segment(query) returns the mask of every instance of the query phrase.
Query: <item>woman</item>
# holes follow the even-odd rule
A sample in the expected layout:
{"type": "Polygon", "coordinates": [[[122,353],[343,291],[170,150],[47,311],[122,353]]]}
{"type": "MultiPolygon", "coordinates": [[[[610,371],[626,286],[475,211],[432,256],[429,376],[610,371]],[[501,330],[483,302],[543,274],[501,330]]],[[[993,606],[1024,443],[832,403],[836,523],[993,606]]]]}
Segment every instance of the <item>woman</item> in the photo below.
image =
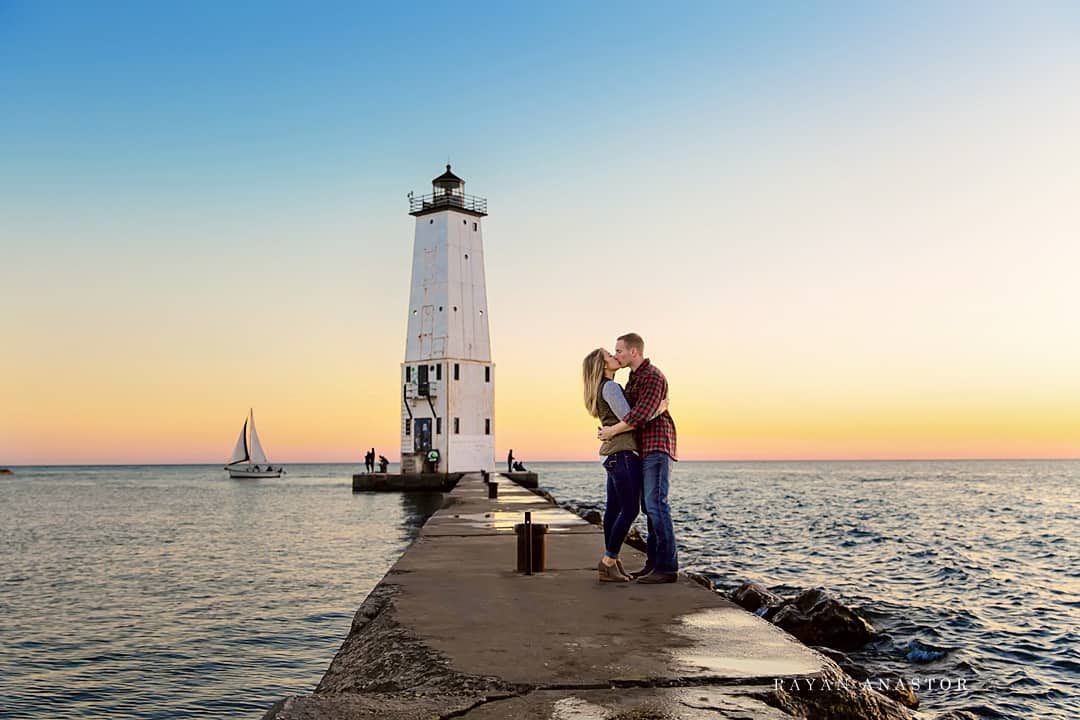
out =
{"type": "MultiPolygon", "coordinates": [[[[602,443],[599,453],[605,457],[603,464],[607,472],[607,496],[603,524],[606,550],[598,566],[600,582],[629,582],[630,578],[623,569],[619,557],[621,546],[640,509],[642,492],[642,466],[633,432],[623,432],[602,443]]],[[[626,400],[621,387],[613,378],[620,366],[617,360],[604,349],[595,349],[583,359],[584,404],[590,415],[599,419],[604,427],[615,425],[631,411],[626,400]]]]}

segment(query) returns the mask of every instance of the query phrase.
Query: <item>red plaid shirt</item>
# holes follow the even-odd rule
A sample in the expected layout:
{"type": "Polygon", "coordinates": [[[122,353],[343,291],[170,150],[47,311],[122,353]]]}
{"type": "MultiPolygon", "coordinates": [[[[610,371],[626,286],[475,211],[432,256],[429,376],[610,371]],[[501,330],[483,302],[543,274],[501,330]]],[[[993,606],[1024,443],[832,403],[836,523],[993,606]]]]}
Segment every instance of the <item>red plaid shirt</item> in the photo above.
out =
{"type": "Polygon", "coordinates": [[[657,411],[662,401],[668,394],[668,387],[666,379],[662,372],[646,358],[638,369],[631,372],[625,391],[626,398],[631,405],[631,412],[622,420],[635,427],[635,435],[642,458],[650,452],[663,452],[668,454],[673,460],[677,460],[676,447],[676,429],[673,419],[667,411],[653,419],[649,420],[657,411]]]}

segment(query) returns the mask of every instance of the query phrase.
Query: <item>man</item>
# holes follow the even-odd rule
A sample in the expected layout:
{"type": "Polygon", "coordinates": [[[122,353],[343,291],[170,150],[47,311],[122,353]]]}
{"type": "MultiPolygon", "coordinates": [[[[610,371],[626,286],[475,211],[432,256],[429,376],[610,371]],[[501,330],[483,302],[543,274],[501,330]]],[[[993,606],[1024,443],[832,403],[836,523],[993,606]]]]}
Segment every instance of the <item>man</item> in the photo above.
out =
{"type": "Polygon", "coordinates": [[[601,429],[597,436],[605,441],[629,426],[634,428],[643,467],[643,503],[647,518],[647,559],[645,567],[631,575],[638,583],[655,584],[676,582],[678,569],[677,550],[668,497],[669,481],[672,461],[677,460],[675,424],[667,410],[653,418],[668,393],[666,377],[644,355],[644,341],[637,333],[628,333],[617,338],[614,355],[621,367],[628,367],[632,370],[624,392],[632,410],[621,423],[601,429]]]}

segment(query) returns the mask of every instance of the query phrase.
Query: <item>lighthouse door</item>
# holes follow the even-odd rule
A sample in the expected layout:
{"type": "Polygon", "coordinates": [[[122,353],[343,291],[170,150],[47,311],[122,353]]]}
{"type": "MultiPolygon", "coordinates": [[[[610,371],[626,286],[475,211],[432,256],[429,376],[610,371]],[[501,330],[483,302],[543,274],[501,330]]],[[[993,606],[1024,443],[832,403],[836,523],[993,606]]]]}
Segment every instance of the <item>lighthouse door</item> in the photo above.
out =
{"type": "Polygon", "coordinates": [[[414,448],[415,452],[425,452],[431,449],[431,418],[415,418],[414,448]]]}
{"type": "Polygon", "coordinates": [[[421,316],[421,357],[426,358],[431,358],[434,312],[434,307],[431,305],[426,305],[422,307],[421,316]]]}

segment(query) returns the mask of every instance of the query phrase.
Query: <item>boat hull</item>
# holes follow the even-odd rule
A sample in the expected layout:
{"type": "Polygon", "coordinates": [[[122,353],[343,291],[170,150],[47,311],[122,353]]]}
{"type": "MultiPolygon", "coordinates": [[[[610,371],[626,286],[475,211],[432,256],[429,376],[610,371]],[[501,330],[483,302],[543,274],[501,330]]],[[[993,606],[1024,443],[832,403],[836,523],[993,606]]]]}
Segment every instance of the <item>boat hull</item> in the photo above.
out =
{"type": "Polygon", "coordinates": [[[252,469],[240,468],[227,468],[230,478],[237,479],[277,478],[281,476],[284,470],[280,469],[269,471],[262,470],[256,471],[252,469]]]}

